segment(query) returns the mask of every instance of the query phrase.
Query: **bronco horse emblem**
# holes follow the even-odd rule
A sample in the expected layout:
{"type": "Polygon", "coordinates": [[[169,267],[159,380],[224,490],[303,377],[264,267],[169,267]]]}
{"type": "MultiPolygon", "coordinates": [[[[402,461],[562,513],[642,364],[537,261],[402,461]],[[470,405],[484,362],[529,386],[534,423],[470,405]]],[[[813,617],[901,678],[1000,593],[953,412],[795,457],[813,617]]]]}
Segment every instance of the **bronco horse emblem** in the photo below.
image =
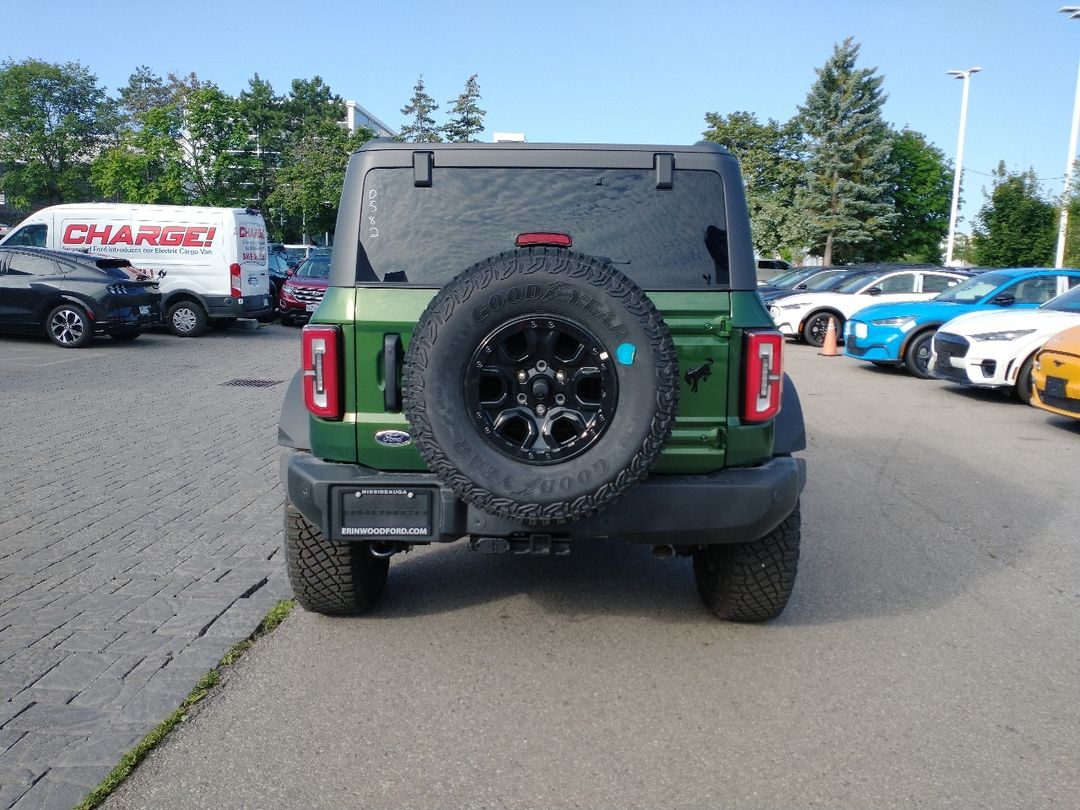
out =
{"type": "Polygon", "coordinates": [[[706,359],[704,363],[688,371],[684,376],[686,383],[691,386],[691,393],[697,393],[699,382],[707,380],[711,374],[713,362],[712,357],[706,359]]]}

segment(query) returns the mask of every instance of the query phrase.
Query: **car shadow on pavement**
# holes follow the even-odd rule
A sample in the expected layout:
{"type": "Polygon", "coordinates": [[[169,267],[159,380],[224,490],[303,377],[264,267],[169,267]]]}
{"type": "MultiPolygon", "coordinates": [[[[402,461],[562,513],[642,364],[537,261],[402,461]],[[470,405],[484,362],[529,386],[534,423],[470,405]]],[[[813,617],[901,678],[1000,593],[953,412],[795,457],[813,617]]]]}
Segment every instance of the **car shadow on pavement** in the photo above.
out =
{"type": "Polygon", "coordinates": [[[716,622],[699,600],[689,558],[654,559],[648,546],[633,545],[617,540],[576,540],[569,555],[488,555],[470,551],[466,541],[436,546],[392,558],[387,589],[380,606],[371,614],[372,618],[391,618],[441,613],[510,600],[524,596],[550,614],[559,614],[581,620],[603,615],[641,615],[669,622],[716,622]]]}

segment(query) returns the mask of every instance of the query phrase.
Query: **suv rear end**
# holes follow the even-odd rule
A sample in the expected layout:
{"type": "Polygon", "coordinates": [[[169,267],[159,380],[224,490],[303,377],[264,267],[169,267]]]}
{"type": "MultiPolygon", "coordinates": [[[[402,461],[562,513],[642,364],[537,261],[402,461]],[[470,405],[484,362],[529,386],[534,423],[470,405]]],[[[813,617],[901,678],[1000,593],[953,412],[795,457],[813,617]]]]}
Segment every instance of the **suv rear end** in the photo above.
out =
{"type": "Polygon", "coordinates": [[[281,442],[295,449],[282,462],[287,491],[286,548],[294,589],[304,606],[327,613],[356,613],[371,607],[383,589],[387,557],[418,544],[468,539],[478,551],[562,553],[591,538],[616,537],[651,545],[658,556],[692,556],[701,596],[719,616],[740,620],[767,620],[781,612],[793,586],[799,539],[798,499],[805,479],[803,463],[790,454],[803,446],[801,411],[793,388],[780,371],[781,340],[756,292],[756,270],[738,164],[719,146],[417,145],[374,142],[353,156],[345,180],[328,289],[303,338],[303,370],[293,382],[282,413],[281,442]]]}

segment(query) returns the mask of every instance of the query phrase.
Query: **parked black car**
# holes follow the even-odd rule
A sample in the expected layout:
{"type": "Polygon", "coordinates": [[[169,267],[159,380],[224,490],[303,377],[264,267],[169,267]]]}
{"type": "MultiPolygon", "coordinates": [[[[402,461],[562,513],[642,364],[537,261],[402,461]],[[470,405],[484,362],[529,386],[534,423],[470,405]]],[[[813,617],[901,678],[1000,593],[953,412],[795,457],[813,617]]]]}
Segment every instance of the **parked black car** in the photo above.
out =
{"type": "Polygon", "coordinates": [[[269,277],[274,308],[276,309],[279,302],[280,291],[293,267],[289,262],[287,254],[283,250],[273,251],[268,252],[268,261],[269,277]]]}
{"type": "Polygon", "coordinates": [[[157,282],[139,278],[128,260],[30,247],[0,247],[0,330],[33,334],[43,331],[58,347],[73,348],[83,347],[97,334],[107,334],[118,340],[135,340],[146,328],[160,323],[160,296],[157,282]]]}

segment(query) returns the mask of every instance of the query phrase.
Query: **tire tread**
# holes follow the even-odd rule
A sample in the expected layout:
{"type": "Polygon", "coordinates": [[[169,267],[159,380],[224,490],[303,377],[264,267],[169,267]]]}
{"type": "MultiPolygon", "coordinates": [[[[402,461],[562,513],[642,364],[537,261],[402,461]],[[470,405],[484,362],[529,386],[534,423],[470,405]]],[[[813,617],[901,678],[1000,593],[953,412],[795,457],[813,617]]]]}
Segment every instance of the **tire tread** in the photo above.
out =
{"type": "Polygon", "coordinates": [[[694,570],[698,588],[704,603],[719,618],[740,622],[766,622],[782,614],[792,592],[797,574],[801,528],[800,510],[797,505],[794,511],[771,532],[758,540],[746,543],[705,546],[694,553],[694,570]]]}
{"type": "Polygon", "coordinates": [[[381,597],[387,577],[389,559],[373,557],[368,551],[367,543],[337,542],[324,539],[320,531],[306,520],[292,504],[285,505],[285,548],[288,574],[296,600],[307,610],[328,615],[359,615],[371,609],[381,597]]]}

